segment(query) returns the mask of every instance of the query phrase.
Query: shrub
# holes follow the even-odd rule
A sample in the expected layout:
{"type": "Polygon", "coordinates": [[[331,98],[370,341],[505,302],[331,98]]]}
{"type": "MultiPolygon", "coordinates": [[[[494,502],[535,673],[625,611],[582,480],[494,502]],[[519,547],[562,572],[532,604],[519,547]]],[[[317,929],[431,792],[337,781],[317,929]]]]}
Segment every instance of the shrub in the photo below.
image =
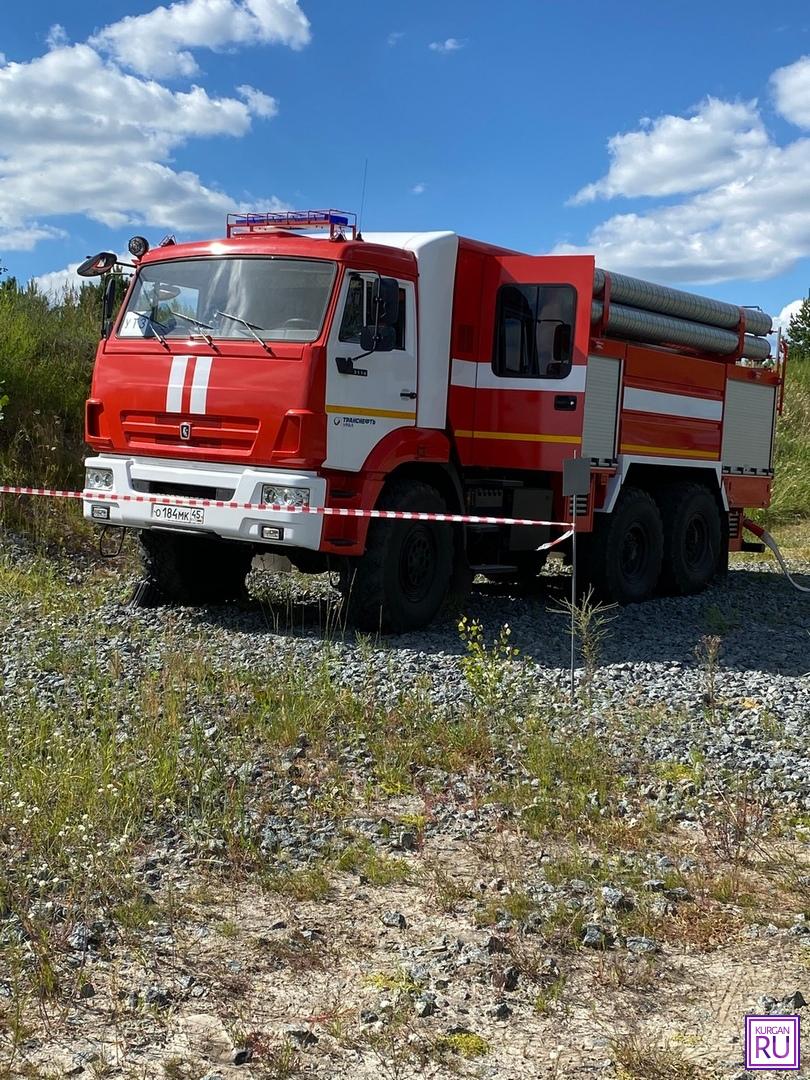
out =
{"type": "MultiPolygon", "coordinates": [[[[23,287],[13,277],[0,284],[0,483],[55,487],[79,487],[83,483],[83,448],[84,402],[88,395],[94,355],[99,336],[101,294],[98,285],[67,291],[53,303],[32,284],[23,287]]],[[[3,520],[9,527],[18,528],[52,539],[77,530],[80,520],[78,507],[30,499],[12,500],[5,497],[0,505],[3,520]]]]}

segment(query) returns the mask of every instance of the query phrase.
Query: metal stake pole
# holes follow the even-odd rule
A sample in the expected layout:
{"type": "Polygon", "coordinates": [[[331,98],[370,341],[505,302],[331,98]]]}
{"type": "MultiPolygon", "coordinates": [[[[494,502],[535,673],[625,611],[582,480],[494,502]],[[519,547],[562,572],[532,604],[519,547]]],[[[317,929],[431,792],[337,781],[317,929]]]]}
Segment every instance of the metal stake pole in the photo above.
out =
{"type": "Polygon", "coordinates": [[[577,594],[576,583],[577,550],[576,539],[576,523],[574,523],[574,531],[572,537],[571,612],[570,649],[570,688],[572,705],[575,699],[575,618],[577,594]]]}

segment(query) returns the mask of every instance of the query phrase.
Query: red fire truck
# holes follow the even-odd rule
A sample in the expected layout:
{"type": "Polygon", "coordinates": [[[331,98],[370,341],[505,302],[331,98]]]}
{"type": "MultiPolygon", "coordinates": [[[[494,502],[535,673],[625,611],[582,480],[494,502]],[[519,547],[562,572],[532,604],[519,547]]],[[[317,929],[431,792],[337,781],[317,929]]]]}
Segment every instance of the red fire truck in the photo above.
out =
{"type": "Polygon", "coordinates": [[[85,275],[108,273],[104,326],[86,412],[87,461],[84,512],[89,519],[138,530],[153,595],[178,603],[222,602],[240,595],[255,553],[283,553],[303,572],[338,570],[349,616],[362,628],[400,631],[424,625],[476,574],[521,582],[538,575],[552,527],[400,521],[154,503],[104,498],[104,494],[177,496],[247,504],[417,511],[577,522],[577,571],[602,597],[622,603],[642,601],[661,591],[691,593],[702,589],[726,566],[728,551],[742,548],[743,508],[768,506],[772,481],[774,426],[781,402],[785,356],[771,357],[767,314],[597,269],[593,257],[522,254],[445,232],[359,234],[350,213],[316,212],[229,215],[225,238],[177,245],[171,237],[152,251],[142,236],[130,242],[135,270],[119,312],[114,314],[114,254],[101,253],[82,264],[85,275]],[[582,484],[576,496],[564,494],[563,472],[574,458],[582,484]]]}

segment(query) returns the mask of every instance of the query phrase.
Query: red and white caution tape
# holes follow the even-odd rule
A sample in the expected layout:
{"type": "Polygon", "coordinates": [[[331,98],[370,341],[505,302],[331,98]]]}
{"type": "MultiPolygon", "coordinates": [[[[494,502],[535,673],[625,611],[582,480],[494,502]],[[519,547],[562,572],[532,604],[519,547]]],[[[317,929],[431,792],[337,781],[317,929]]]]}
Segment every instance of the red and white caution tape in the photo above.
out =
{"type": "Polygon", "coordinates": [[[413,520],[465,524],[490,524],[516,526],[542,526],[567,529],[562,535],[536,549],[545,550],[569,538],[574,532],[574,523],[523,518],[432,513],[410,511],[368,510],[348,508],[297,506],[144,494],[121,494],[99,491],[75,491],[6,485],[0,485],[0,494],[19,495],[82,500],[93,502],[117,502],[197,508],[215,508],[248,510],[256,512],[307,514],[324,516],[403,520],[413,520]]]}

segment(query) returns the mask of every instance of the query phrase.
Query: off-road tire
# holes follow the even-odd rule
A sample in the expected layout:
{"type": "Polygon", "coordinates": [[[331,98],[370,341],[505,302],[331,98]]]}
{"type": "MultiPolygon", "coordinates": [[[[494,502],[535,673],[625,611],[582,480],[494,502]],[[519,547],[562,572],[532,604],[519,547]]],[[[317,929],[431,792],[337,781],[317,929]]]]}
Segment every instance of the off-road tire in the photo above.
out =
{"type": "Polygon", "coordinates": [[[141,531],[140,546],[144,575],[132,601],[142,606],[152,606],[157,603],[188,605],[220,604],[245,599],[247,595],[245,582],[253,557],[253,550],[249,545],[217,538],[183,534],[154,529],[141,531]]]}
{"type": "Polygon", "coordinates": [[[713,494],[704,484],[685,482],[663,488],[657,495],[664,531],[664,553],[660,586],[662,592],[681,595],[693,594],[704,590],[722,570],[723,526],[719,507],[713,494]]]}
{"type": "MultiPolygon", "coordinates": [[[[454,532],[450,524],[402,520],[372,519],[369,527],[365,554],[357,559],[347,559],[341,570],[340,589],[343,594],[347,623],[368,632],[402,633],[425,626],[439,613],[448,598],[454,579],[454,532]]],[[[440,493],[428,484],[410,481],[394,482],[383,493],[377,508],[384,510],[398,510],[433,513],[446,513],[446,505],[440,493]]]]}
{"type": "Polygon", "coordinates": [[[451,527],[454,545],[454,552],[449,587],[440,614],[456,620],[465,613],[472,588],[475,575],[469,564],[466,553],[463,526],[457,525],[451,527]]]}
{"type": "Polygon", "coordinates": [[[594,531],[584,546],[581,584],[584,588],[591,587],[599,601],[626,604],[642,602],[656,593],[663,558],[664,538],[661,516],[655,501],[650,494],[640,488],[628,487],[621,492],[612,513],[596,513],[594,531]]]}

